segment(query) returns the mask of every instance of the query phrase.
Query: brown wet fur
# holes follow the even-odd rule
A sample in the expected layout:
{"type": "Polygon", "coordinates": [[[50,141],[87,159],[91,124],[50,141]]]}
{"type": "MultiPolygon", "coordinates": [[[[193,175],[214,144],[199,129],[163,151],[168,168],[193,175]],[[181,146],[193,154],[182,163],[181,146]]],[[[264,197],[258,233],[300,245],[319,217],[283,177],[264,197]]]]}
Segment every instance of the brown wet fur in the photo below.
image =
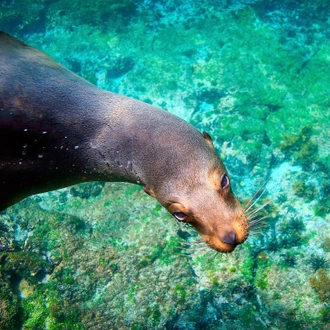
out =
{"type": "Polygon", "coordinates": [[[221,189],[221,180],[227,171],[215,152],[211,138],[207,133],[202,134],[183,120],[165,111],[142,102],[99,89],[60,65],[43,53],[0,31],[0,209],[4,209],[30,195],[52,190],[87,181],[118,181],[129,182],[141,185],[147,193],[156,198],[170,213],[183,212],[188,216],[185,221],[194,226],[206,243],[213,249],[220,252],[230,252],[239,244],[243,243],[248,234],[248,222],[239,203],[233,194],[230,185],[225,189],[221,189]]]}

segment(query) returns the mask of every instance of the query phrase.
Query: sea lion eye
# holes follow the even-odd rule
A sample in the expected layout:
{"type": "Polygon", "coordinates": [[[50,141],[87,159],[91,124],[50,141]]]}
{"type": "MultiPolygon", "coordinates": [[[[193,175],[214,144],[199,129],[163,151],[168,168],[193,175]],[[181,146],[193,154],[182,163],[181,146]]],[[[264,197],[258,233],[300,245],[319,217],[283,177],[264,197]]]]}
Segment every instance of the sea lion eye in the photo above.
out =
{"type": "Polygon", "coordinates": [[[221,187],[223,190],[227,188],[228,186],[229,188],[230,182],[229,177],[225,174],[224,174],[221,180],[221,187]]]}
{"type": "Polygon", "coordinates": [[[187,215],[185,213],[181,212],[174,212],[172,215],[180,222],[182,222],[186,220],[187,219],[187,215]]]}

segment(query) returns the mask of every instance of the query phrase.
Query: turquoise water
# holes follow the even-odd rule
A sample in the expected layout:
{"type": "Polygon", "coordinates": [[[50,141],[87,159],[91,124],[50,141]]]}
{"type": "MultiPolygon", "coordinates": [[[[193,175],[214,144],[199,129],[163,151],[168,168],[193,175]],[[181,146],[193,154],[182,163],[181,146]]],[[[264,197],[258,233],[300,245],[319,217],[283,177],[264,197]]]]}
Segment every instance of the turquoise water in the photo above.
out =
{"type": "Polygon", "coordinates": [[[330,80],[330,17],[328,11],[329,1],[206,1],[94,1],[91,5],[84,1],[21,1],[0,2],[0,29],[45,52],[66,67],[102,88],[133,97],[163,108],[179,116],[212,135],[217,150],[229,171],[236,195],[244,204],[267,179],[266,191],[259,202],[273,201],[263,212],[269,215],[267,226],[252,234],[246,243],[227,256],[184,248],[187,242],[198,238],[192,230],[178,226],[165,210],[136,186],[117,183],[90,183],[31,197],[9,208],[0,215],[0,329],[281,329],[328,329],[330,325],[330,181],[329,132],[330,80]]]}

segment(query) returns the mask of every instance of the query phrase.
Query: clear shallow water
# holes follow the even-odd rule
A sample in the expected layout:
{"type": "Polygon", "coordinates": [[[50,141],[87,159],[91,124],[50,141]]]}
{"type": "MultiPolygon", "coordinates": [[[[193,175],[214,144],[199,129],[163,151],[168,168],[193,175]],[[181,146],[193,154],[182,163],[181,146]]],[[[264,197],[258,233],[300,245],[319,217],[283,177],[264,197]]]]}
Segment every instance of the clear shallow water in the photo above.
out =
{"type": "Polygon", "coordinates": [[[327,1],[304,1],[298,5],[291,1],[284,1],[280,4],[263,1],[203,1],[195,2],[153,1],[98,1],[92,6],[82,1],[6,2],[0,4],[0,28],[45,52],[67,67],[100,87],[145,101],[166,109],[212,135],[219,153],[230,173],[235,191],[243,203],[270,177],[264,197],[274,202],[265,210],[270,216],[269,225],[228,256],[217,256],[203,252],[191,252],[185,257],[182,243],[196,239],[193,232],[178,227],[160,206],[136,187],[124,184],[89,184],[32,197],[0,214],[0,241],[0,328],[7,329],[165,329],[327,329],[330,320],[329,297],[330,287],[329,164],[329,70],[330,32],[327,1]]]}

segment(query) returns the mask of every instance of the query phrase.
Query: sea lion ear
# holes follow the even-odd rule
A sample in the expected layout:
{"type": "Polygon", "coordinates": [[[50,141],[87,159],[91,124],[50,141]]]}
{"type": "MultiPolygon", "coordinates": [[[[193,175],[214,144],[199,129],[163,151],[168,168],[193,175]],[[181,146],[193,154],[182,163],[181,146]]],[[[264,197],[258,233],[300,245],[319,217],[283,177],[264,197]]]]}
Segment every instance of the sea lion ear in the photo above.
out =
{"type": "Polygon", "coordinates": [[[202,134],[207,143],[213,148],[214,148],[214,145],[211,137],[208,133],[204,131],[203,134],[202,134]]]}
{"type": "Polygon", "coordinates": [[[152,189],[150,187],[144,186],[142,187],[145,192],[149,195],[155,198],[156,198],[156,196],[152,189]]]}

